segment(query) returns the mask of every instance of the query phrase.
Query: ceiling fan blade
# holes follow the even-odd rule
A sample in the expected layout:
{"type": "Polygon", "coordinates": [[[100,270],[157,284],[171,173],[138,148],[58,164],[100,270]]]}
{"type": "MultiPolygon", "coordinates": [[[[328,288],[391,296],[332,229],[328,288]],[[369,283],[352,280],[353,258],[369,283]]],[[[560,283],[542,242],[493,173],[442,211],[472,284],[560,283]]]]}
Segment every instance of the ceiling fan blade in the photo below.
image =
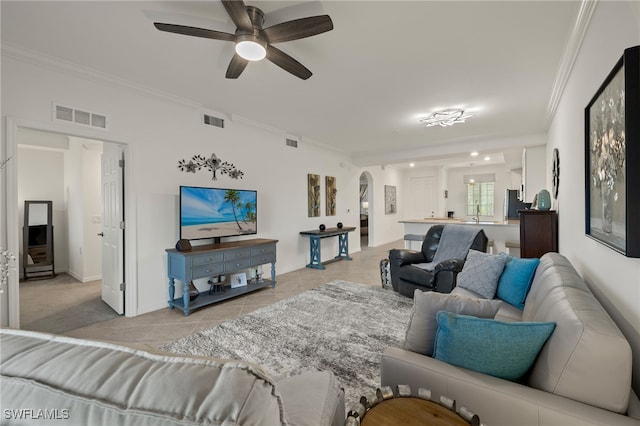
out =
{"type": "Polygon", "coordinates": [[[327,15],[321,15],[288,21],[280,24],[275,25],[260,31],[261,36],[270,43],[276,43],[295,40],[323,33],[333,29],[333,24],[331,18],[327,15]]]}
{"type": "Polygon", "coordinates": [[[243,1],[239,0],[221,0],[227,12],[238,29],[249,32],[253,31],[253,25],[250,18],[245,5],[243,1]]]}
{"type": "Polygon", "coordinates": [[[287,54],[271,45],[267,45],[266,54],[266,58],[286,71],[304,80],[308,79],[313,73],[305,67],[299,62],[287,54]]]}
{"type": "Polygon", "coordinates": [[[234,55],[228,66],[226,74],[226,78],[231,79],[237,79],[246,67],[249,61],[241,57],[237,54],[234,55]]]}
{"type": "Polygon", "coordinates": [[[235,35],[228,33],[213,30],[172,24],[160,23],[154,23],[154,25],[158,30],[185,35],[205,38],[228,41],[235,41],[235,35]]]}

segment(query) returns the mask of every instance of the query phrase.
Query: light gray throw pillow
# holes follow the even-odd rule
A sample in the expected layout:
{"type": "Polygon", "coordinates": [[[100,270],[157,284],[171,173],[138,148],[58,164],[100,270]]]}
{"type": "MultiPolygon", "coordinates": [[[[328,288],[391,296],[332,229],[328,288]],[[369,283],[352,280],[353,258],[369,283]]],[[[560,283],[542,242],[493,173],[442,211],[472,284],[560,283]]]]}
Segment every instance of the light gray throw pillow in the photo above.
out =
{"type": "Polygon", "coordinates": [[[504,269],[508,256],[505,252],[497,255],[492,255],[474,250],[470,250],[464,263],[462,271],[457,275],[457,286],[467,289],[487,299],[493,299],[496,293],[499,279],[504,269]]]}
{"type": "Polygon", "coordinates": [[[438,327],[436,317],[437,311],[443,311],[485,318],[493,318],[502,304],[501,300],[493,300],[477,299],[460,295],[431,292],[423,292],[419,290],[414,291],[414,305],[406,332],[404,349],[429,356],[433,353],[435,335],[438,327]]]}

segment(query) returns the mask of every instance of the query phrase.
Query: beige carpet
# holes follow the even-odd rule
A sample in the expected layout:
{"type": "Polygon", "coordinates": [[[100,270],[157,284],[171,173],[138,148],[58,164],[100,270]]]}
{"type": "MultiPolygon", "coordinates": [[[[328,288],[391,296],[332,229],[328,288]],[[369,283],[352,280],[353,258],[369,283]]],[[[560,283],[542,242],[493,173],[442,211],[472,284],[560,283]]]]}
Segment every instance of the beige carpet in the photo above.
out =
{"type": "Polygon", "coordinates": [[[101,300],[101,280],[82,283],[66,274],[60,274],[52,279],[27,280],[20,283],[20,323],[22,329],[55,333],[60,333],[119,317],[106,303],[101,300]]]}
{"type": "Polygon", "coordinates": [[[274,377],[292,376],[307,371],[329,370],[335,374],[345,391],[345,398],[348,410],[362,396],[375,390],[380,384],[380,359],[385,348],[389,346],[402,347],[413,300],[381,288],[338,280],[270,305],[161,347],[164,350],[181,354],[201,355],[231,359],[240,359],[259,364],[274,377]]]}

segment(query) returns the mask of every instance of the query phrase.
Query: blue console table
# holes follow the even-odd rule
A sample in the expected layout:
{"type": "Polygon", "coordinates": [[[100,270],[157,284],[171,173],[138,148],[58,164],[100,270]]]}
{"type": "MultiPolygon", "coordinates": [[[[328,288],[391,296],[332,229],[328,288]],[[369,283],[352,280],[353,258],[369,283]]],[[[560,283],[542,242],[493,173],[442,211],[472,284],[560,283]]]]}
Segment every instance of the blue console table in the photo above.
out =
{"type": "Polygon", "coordinates": [[[174,249],[167,249],[168,271],[168,289],[169,297],[168,304],[171,309],[180,308],[186,317],[194,309],[260,289],[268,285],[274,288],[276,283],[275,276],[276,248],[277,240],[263,239],[253,239],[233,242],[225,242],[208,246],[196,246],[187,251],[178,251],[174,249]],[[269,263],[271,264],[271,279],[251,280],[246,286],[234,288],[226,288],[224,292],[213,294],[200,293],[196,299],[191,301],[189,295],[189,285],[192,280],[199,278],[207,278],[236,272],[269,263]],[[183,296],[175,298],[175,280],[179,280],[183,286],[183,296]]]}
{"type": "Polygon", "coordinates": [[[352,260],[348,252],[348,232],[353,232],[356,228],[354,227],[344,227],[340,228],[328,228],[323,231],[319,230],[302,231],[300,234],[309,238],[310,244],[310,263],[305,266],[309,268],[325,269],[324,265],[321,262],[321,239],[331,237],[337,236],[339,240],[339,254],[332,260],[352,260]]]}

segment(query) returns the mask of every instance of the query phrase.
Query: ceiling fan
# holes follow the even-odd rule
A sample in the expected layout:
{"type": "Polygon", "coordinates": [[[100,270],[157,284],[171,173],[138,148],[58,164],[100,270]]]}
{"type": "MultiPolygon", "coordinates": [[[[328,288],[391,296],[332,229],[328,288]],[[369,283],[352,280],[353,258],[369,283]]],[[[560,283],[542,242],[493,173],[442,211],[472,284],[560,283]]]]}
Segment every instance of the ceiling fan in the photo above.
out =
{"type": "Polygon", "coordinates": [[[153,23],[158,30],[192,36],[227,41],[236,42],[236,52],[231,60],[226,72],[226,78],[235,79],[239,77],[250,61],[256,61],[266,58],[286,71],[304,80],[312,76],[312,72],[291,56],[276,48],[272,44],[300,39],[323,33],[333,29],[332,19],[327,15],[320,15],[288,21],[266,28],[262,28],[265,14],[257,7],[245,5],[242,0],[221,0],[227,12],[236,26],[235,34],[200,28],[164,23],[153,23]]]}

